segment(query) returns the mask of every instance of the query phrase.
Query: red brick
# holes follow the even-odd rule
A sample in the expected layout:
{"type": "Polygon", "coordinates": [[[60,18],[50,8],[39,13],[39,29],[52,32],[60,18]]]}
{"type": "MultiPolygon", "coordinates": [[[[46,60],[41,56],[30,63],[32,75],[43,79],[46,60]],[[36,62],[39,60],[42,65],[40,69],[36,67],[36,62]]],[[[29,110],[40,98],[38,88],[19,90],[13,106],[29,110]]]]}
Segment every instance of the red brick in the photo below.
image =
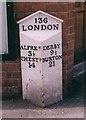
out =
{"type": "Polygon", "coordinates": [[[13,72],[12,74],[12,78],[18,78],[16,79],[21,78],[21,73],[19,72],[13,72]]]}
{"type": "Polygon", "coordinates": [[[32,11],[32,6],[30,5],[26,2],[25,3],[21,2],[16,2],[18,3],[14,4],[14,11],[17,12],[25,12],[32,11]]]}
{"type": "Polygon", "coordinates": [[[19,80],[3,80],[2,82],[2,86],[5,87],[9,87],[14,86],[21,87],[21,81],[19,80]]]}
{"type": "Polygon", "coordinates": [[[68,49],[74,49],[74,40],[69,42],[68,43],[68,49]]]}
{"type": "MultiPolygon", "coordinates": [[[[73,65],[74,63],[74,56],[70,56],[69,58],[68,56],[68,64],[71,63],[73,65]]],[[[72,66],[72,67],[73,67],[73,66],[72,66]]]]}
{"type": "Polygon", "coordinates": [[[67,79],[68,75],[67,77],[67,70],[64,70],[63,73],[63,79],[67,79]]]}
{"type": "Polygon", "coordinates": [[[32,5],[26,4],[24,4],[25,10],[25,12],[30,12],[28,11],[32,12],[33,8],[32,10],[32,5]]]}
{"type": "Polygon", "coordinates": [[[69,64],[67,64],[67,69],[68,71],[73,69],[73,60],[71,63],[71,60],[69,64]]]}
{"type": "Polygon", "coordinates": [[[62,62],[62,63],[66,65],[67,64],[67,60],[63,59],[62,62]]]}
{"type": "MultiPolygon", "coordinates": [[[[73,54],[74,53],[74,49],[68,49],[70,50],[63,51],[63,55],[67,55],[68,56],[73,54]]],[[[67,63],[66,62],[66,64],[67,64],[67,63]]]]}
{"type": "Polygon", "coordinates": [[[2,63],[0,63],[0,71],[2,71],[2,63]]]}
{"type": "MultiPolygon", "coordinates": [[[[2,81],[0,80],[0,91],[2,86],[2,81]]],[[[1,92],[1,91],[0,92],[1,92]]]]}
{"type": "Polygon", "coordinates": [[[7,72],[2,72],[2,80],[3,80],[7,78],[7,72]]]}
{"type": "Polygon", "coordinates": [[[6,75],[7,79],[13,78],[12,77],[12,72],[6,72],[6,75]]]}
{"type": "Polygon", "coordinates": [[[41,3],[36,3],[34,4],[33,2],[32,9],[33,12],[40,10],[46,11],[45,10],[45,4],[41,3]]]}
{"type": "Polygon", "coordinates": [[[2,72],[2,80],[11,79],[12,77],[12,72],[2,72]]]}
{"type": "Polygon", "coordinates": [[[69,49],[67,52],[68,57],[69,55],[73,55],[74,53],[74,49],[69,49]]]}
{"type": "Polygon", "coordinates": [[[64,70],[63,73],[63,75],[65,78],[73,76],[72,75],[72,69],[67,69],[69,70],[64,70]]]}
{"type": "Polygon", "coordinates": [[[58,12],[57,15],[57,17],[61,19],[66,20],[68,19],[68,12],[58,12]]]}
{"type": "Polygon", "coordinates": [[[66,65],[66,69],[64,70],[67,70],[67,66],[70,64],[73,64],[74,60],[74,54],[73,53],[69,55],[64,55],[63,58],[63,69],[64,69],[66,65]]]}
{"type": "Polygon", "coordinates": [[[22,2],[19,3],[18,1],[14,6],[14,10],[17,12],[24,12],[25,8],[24,7],[24,3],[22,2]]]}
{"type": "Polygon", "coordinates": [[[17,63],[3,63],[2,66],[2,70],[5,71],[19,71],[20,69],[19,67],[18,69],[17,63]]]}
{"type": "Polygon", "coordinates": [[[8,72],[6,71],[2,73],[2,78],[3,80],[10,79],[21,79],[21,72],[10,72],[12,71],[8,72]]]}
{"type": "Polygon", "coordinates": [[[73,2],[69,2],[69,10],[74,10],[75,8],[75,3],[73,2]]]}
{"type": "Polygon", "coordinates": [[[70,11],[69,14],[69,18],[74,18],[75,16],[75,11],[70,11]]]}
{"type": "Polygon", "coordinates": [[[65,42],[65,44],[63,44],[63,49],[62,47],[63,51],[64,51],[68,49],[68,43],[65,42]]]}
{"type": "Polygon", "coordinates": [[[67,21],[64,21],[63,24],[63,30],[67,29],[68,27],[67,21]]]}
{"type": "Polygon", "coordinates": [[[17,70],[20,71],[21,71],[21,63],[17,63],[19,64],[16,64],[17,70]]]}
{"type": "Polygon", "coordinates": [[[70,18],[72,19],[68,19],[66,23],[66,24],[69,28],[69,26],[74,26],[75,24],[75,18],[70,18]]]}
{"type": "Polygon", "coordinates": [[[15,17],[16,21],[20,21],[19,20],[24,18],[25,17],[26,17],[32,13],[30,12],[26,13],[22,12],[22,13],[19,12],[15,14],[15,17]]]}
{"type": "Polygon", "coordinates": [[[2,72],[0,72],[0,80],[2,80],[2,72]]]}
{"type": "Polygon", "coordinates": [[[68,4],[60,3],[56,3],[58,4],[54,3],[54,4],[52,3],[48,5],[46,5],[46,11],[53,12],[63,12],[68,11],[68,4]]]}
{"type": "Polygon", "coordinates": [[[63,4],[65,3],[61,3],[59,4],[58,2],[58,11],[59,11],[63,12],[68,11],[69,7],[68,9],[68,3],[63,4]]]}
{"type": "Polygon", "coordinates": [[[70,26],[68,29],[68,34],[75,33],[75,26],[70,26]]]}
{"type": "Polygon", "coordinates": [[[65,35],[66,37],[69,31],[68,30],[68,29],[64,29],[66,30],[63,30],[63,38],[65,35]]]}
{"type": "Polygon", "coordinates": [[[68,41],[67,42],[73,41],[74,40],[75,42],[75,33],[71,34],[68,34],[67,39],[68,41]]]}
{"type": "Polygon", "coordinates": [[[46,5],[46,11],[49,12],[57,12],[57,6],[58,8],[57,4],[48,4],[50,5],[46,5]]]}
{"type": "MultiPolygon", "coordinates": [[[[6,95],[10,94],[11,95],[15,93],[11,92],[12,86],[10,87],[2,87],[2,94],[4,95],[8,94],[6,95]]],[[[17,92],[14,94],[21,93],[21,87],[17,87],[17,92]]],[[[16,87],[16,86],[15,85],[15,87],[16,87]]]]}
{"type": "Polygon", "coordinates": [[[57,12],[48,12],[48,14],[50,14],[56,17],[57,17],[57,12]]]}
{"type": "Polygon", "coordinates": [[[63,70],[66,70],[67,68],[67,64],[63,64],[62,68],[63,66],[63,70]]]}

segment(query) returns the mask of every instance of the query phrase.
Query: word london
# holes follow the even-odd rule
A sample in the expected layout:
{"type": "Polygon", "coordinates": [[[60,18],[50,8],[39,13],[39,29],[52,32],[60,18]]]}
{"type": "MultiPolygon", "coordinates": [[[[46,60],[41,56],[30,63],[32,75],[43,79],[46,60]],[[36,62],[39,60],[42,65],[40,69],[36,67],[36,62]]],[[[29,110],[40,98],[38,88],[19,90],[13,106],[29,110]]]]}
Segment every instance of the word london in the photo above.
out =
{"type": "Polygon", "coordinates": [[[58,24],[54,25],[56,24],[51,24],[53,25],[50,24],[48,25],[28,25],[26,28],[23,24],[22,29],[24,31],[26,31],[31,30],[29,31],[33,30],[35,31],[38,30],[58,30],[58,24]]]}

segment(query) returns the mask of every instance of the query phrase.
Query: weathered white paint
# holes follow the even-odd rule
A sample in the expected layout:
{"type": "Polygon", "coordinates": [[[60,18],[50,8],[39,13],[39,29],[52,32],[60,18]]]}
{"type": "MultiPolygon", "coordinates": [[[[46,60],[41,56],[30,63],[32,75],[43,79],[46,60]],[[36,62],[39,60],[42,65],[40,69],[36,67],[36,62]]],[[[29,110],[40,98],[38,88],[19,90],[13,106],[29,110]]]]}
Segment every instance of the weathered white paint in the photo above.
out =
{"type": "Polygon", "coordinates": [[[4,54],[8,53],[8,41],[7,28],[7,15],[6,6],[6,2],[0,2],[0,39],[1,37],[0,44],[0,54],[4,54]]]}
{"type": "Polygon", "coordinates": [[[21,59],[22,78],[23,97],[23,99],[26,99],[31,102],[38,105],[43,107],[54,103],[60,100],[62,100],[62,20],[61,20],[46,13],[41,11],[39,11],[19,21],[20,39],[20,43],[21,59]],[[30,25],[43,25],[47,26],[49,25],[53,25],[53,24],[57,25],[58,23],[58,29],[53,29],[49,30],[49,29],[42,30],[38,30],[30,29],[32,30],[27,30],[27,26],[30,25]],[[47,19],[47,23],[46,20],[42,23],[36,23],[34,22],[36,18],[41,18],[44,20],[45,17],[47,19]],[[24,28],[21,27],[24,26],[24,28]]]}

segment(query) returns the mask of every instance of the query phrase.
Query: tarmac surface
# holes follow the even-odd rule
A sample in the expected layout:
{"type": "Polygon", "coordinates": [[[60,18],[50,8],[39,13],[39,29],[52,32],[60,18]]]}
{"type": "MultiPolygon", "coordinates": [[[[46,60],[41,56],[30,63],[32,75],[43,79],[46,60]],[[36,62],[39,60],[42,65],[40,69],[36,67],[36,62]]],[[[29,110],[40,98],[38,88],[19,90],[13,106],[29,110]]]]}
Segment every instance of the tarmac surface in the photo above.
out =
{"type": "Polygon", "coordinates": [[[81,89],[79,92],[72,97],[68,98],[53,105],[49,106],[45,108],[41,108],[33,105],[28,102],[28,101],[20,99],[16,99],[6,100],[2,101],[2,118],[84,118],[84,95],[81,89]]]}

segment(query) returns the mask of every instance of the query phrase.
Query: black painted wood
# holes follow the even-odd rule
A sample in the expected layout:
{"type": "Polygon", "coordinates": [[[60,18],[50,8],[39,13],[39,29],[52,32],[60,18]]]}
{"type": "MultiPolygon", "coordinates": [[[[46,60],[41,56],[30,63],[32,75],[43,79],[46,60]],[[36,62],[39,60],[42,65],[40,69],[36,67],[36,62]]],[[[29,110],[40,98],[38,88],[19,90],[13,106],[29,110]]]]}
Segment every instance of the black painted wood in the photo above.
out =
{"type": "Polygon", "coordinates": [[[3,62],[5,60],[15,60],[16,58],[16,44],[15,31],[15,25],[14,20],[13,7],[13,3],[11,2],[7,2],[7,21],[8,35],[8,54],[3,54],[2,57],[3,62]]]}

